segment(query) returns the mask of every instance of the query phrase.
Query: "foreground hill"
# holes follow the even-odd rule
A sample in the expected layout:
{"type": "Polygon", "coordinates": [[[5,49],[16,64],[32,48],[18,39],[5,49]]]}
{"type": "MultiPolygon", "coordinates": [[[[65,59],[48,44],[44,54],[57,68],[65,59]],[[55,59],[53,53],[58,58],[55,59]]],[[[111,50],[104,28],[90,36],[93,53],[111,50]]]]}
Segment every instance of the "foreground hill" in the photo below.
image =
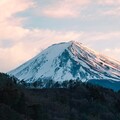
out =
{"type": "Polygon", "coordinates": [[[61,88],[41,89],[27,89],[19,85],[15,82],[16,78],[12,78],[5,74],[0,74],[0,120],[120,120],[120,92],[114,92],[111,90],[89,84],[82,83],[78,81],[74,81],[70,80],[67,86],[69,87],[65,88],[61,88]]]}

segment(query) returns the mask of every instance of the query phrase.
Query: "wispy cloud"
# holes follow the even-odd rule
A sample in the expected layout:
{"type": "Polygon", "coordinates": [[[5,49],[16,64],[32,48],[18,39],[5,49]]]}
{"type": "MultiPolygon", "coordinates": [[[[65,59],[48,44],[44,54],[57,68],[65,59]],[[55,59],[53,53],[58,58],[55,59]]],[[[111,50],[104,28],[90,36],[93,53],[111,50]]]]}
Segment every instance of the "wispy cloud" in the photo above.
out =
{"type": "Polygon", "coordinates": [[[119,41],[120,35],[120,31],[104,32],[95,32],[91,31],[93,32],[88,32],[84,33],[85,35],[84,34],[84,39],[87,41],[93,41],[91,42],[96,41],[103,41],[107,42],[108,41],[115,40],[115,39],[119,41]]]}
{"type": "MultiPolygon", "coordinates": [[[[99,41],[103,41],[110,44],[114,44],[112,43],[110,43],[112,39],[120,35],[120,32],[106,33],[96,33],[92,32],[90,33],[86,32],[82,32],[68,31],[67,32],[63,31],[47,30],[37,29],[33,29],[35,30],[30,30],[20,39],[17,42],[13,41],[14,44],[12,46],[4,47],[4,46],[0,48],[0,59],[1,63],[7,63],[7,65],[1,64],[1,68],[0,68],[2,71],[6,71],[16,67],[20,64],[31,58],[42,50],[46,48],[50,45],[56,43],[67,41],[76,40],[88,45],[92,46],[92,44],[96,43],[99,41]],[[8,58],[9,60],[11,62],[8,62],[8,58]]],[[[112,55],[107,53],[105,49],[103,52],[109,56],[113,56],[112,55]]],[[[120,58],[117,56],[118,52],[116,52],[116,58],[120,58]]],[[[119,43],[119,38],[118,41],[119,43]]]]}
{"type": "Polygon", "coordinates": [[[24,19],[25,18],[21,18],[15,17],[15,14],[23,11],[33,6],[33,2],[31,2],[27,0],[2,0],[0,3],[0,39],[12,39],[17,38],[15,39],[19,38],[18,39],[22,37],[27,31],[28,33],[28,30],[26,30],[22,27],[22,23],[24,19]]]}
{"type": "Polygon", "coordinates": [[[77,17],[85,18],[89,17],[94,18],[98,16],[100,15],[98,14],[109,15],[117,15],[115,16],[119,15],[120,4],[120,0],[95,0],[97,1],[89,0],[55,0],[55,1],[43,6],[38,4],[38,6],[36,10],[36,14],[40,16],[45,16],[49,18],[55,18],[59,19],[68,18],[66,19],[71,18],[79,18],[77,17]],[[94,11],[94,13],[90,13],[89,11],[92,7],[97,11],[94,11]],[[83,13],[86,12],[86,14],[83,13]],[[101,11],[100,13],[98,12],[101,11]]]}
{"type": "Polygon", "coordinates": [[[2,0],[4,1],[0,1],[0,58],[1,64],[0,69],[1,71],[5,71],[9,70],[14,67],[30,58],[34,55],[40,51],[40,49],[43,49],[51,44],[56,42],[65,41],[69,40],[76,39],[81,35],[77,33],[69,31],[67,32],[57,31],[53,30],[49,30],[35,29],[31,30],[23,27],[24,18],[20,17],[16,17],[15,14],[26,10],[32,7],[34,7],[34,3],[32,1],[28,0],[2,0]],[[31,50],[32,47],[32,52],[31,50]],[[7,61],[9,60],[10,62],[7,61]]]}
{"type": "Polygon", "coordinates": [[[99,5],[105,6],[103,7],[108,9],[101,9],[100,15],[101,14],[107,16],[114,16],[112,17],[120,16],[120,0],[98,0],[97,3],[99,5]]]}
{"type": "Polygon", "coordinates": [[[33,7],[33,2],[26,0],[4,0],[0,1],[0,22],[4,22],[4,20],[11,20],[12,17],[17,13],[25,10],[31,7],[32,5],[33,7]]]}
{"type": "Polygon", "coordinates": [[[112,58],[118,58],[118,56],[120,53],[120,48],[116,48],[112,49],[111,48],[107,48],[101,52],[103,53],[103,54],[111,57],[112,58]]]}
{"type": "MultiPolygon", "coordinates": [[[[3,72],[8,66],[12,66],[10,65],[11,63],[13,64],[15,60],[15,59],[19,61],[18,58],[23,58],[21,57],[19,57],[19,46],[17,45],[16,47],[16,43],[17,44],[19,44],[20,40],[21,39],[22,39],[25,34],[28,33],[29,30],[23,28],[22,26],[23,18],[19,18],[15,17],[15,14],[26,10],[26,9],[30,8],[34,6],[33,2],[29,0],[0,0],[0,55],[1,67],[1,71],[3,68],[3,72]],[[15,52],[17,49],[17,54],[15,54],[15,52]],[[9,60],[10,62],[7,61],[9,60]],[[7,44],[6,42],[7,40],[7,44]]],[[[20,49],[22,53],[23,55],[22,49],[20,49]]],[[[21,53],[20,55],[21,56],[21,53]]]]}
{"type": "MultiPolygon", "coordinates": [[[[29,59],[38,53],[43,49],[54,43],[62,42],[65,41],[76,40],[80,41],[84,43],[92,44],[98,41],[104,41],[110,43],[112,39],[114,40],[115,39],[119,41],[120,31],[116,31],[106,32],[105,33],[101,32],[91,32],[83,31],[85,32],[74,31],[68,30],[70,31],[59,30],[55,30],[45,29],[37,28],[39,29],[33,28],[32,30],[24,27],[23,26],[24,20],[27,18],[21,17],[16,17],[16,14],[20,12],[24,12],[26,10],[30,8],[34,8],[35,3],[31,0],[0,0],[0,60],[1,62],[0,71],[7,71],[15,67],[29,59]]],[[[92,1],[88,0],[64,0],[60,1],[58,0],[58,1],[54,3],[47,6],[43,7],[40,9],[43,15],[48,17],[59,18],[63,18],[76,17],[80,16],[83,9],[87,7],[90,3],[92,1]]],[[[116,50],[118,48],[115,48],[116,55],[115,57],[118,58],[119,50],[116,50]]],[[[105,50],[102,50],[107,54],[109,53],[105,50]]],[[[109,0],[103,4],[108,4],[109,0]]],[[[112,4],[112,0],[111,2],[109,4],[112,4]]]]}
{"type": "Polygon", "coordinates": [[[113,5],[111,6],[116,5],[120,4],[120,0],[98,0],[97,3],[103,5],[113,5]]]}
{"type": "MultiPolygon", "coordinates": [[[[101,10],[103,15],[119,15],[119,12],[120,0],[99,0],[95,1],[89,0],[65,0],[59,1],[60,0],[56,1],[55,2],[43,7],[41,6],[40,5],[40,9],[39,11],[41,12],[37,13],[37,14],[53,18],[59,18],[57,19],[64,18],[76,18],[84,15],[82,15],[83,10],[88,11],[89,11],[89,7],[92,5],[93,5],[95,6],[92,7],[97,7],[94,5],[96,5],[99,6],[99,5],[106,7],[109,7],[108,10],[102,9],[101,10]]],[[[100,9],[99,7],[98,8],[96,12],[96,16],[98,12],[99,15],[99,11],[100,9]]],[[[91,14],[87,14],[86,17],[88,16],[92,16],[93,18],[92,12],[91,14]]],[[[38,9],[37,10],[38,12],[38,9]]]]}
{"type": "Polygon", "coordinates": [[[61,1],[57,1],[53,4],[52,5],[48,5],[48,6],[42,9],[42,14],[45,16],[56,18],[61,18],[74,17],[78,17],[81,13],[82,9],[89,4],[90,0],[63,0],[61,1]]]}
{"type": "Polygon", "coordinates": [[[108,10],[102,11],[101,12],[102,15],[113,16],[117,16],[115,17],[120,16],[120,7],[116,7],[108,10]]]}
{"type": "Polygon", "coordinates": [[[21,39],[19,36],[19,39],[14,36],[15,38],[11,40],[10,44],[13,43],[11,46],[3,46],[5,45],[3,41],[0,41],[1,45],[0,50],[0,59],[1,63],[5,63],[0,65],[2,66],[1,67],[0,70],[5,71],[7,71],[17,66],[22,63],[31,58],[38,53],[43,49],[44,49],[50,45],[56,43],[78,39],[81,35],[83,33],[78,33],[73,31],[67,32],[61,31],[43,30],[39,29],[36,29],[32,30],[26,30],[29,31],[25,33],[22,37],[21,39]],[[11,62],[8,62],[8,58],[9,60],[11,62]],[[7,64],[6,66],[5,64],[6,62],[7,64]]]}

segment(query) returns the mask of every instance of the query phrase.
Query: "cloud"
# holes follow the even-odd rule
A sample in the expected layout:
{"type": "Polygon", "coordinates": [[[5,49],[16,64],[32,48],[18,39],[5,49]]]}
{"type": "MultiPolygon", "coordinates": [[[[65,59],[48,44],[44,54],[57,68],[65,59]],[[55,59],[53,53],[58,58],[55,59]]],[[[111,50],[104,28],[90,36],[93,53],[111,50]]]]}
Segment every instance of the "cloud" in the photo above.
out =
{"type": "MultiPolygon", "coordinates": [[[[88,32],[64,31],[60,30],[56,31],[57,30],[41,29],[28,29],[23,27],[23,23],[25,19],[21,17],[16,17],[16,13],[22,12],[30,8],[34,7],[34,3],[30,0],[0,0],[0,59],[1,63],[0,67],[0,71],[5,71],[5,72],[16,67],[27,60],[31,58],[38,53],[43,49],[54,43],[62,42],[65,41],[76,40],[80,41],[84,43],[93,44],[94,42],[101,41],[106,41],[108,42],[108,44],[111,39],[118,39],[119,41],[120,31],[115,31],[106,33],[100,32],[101,33],[95,32],[88,32]]],[[[89,4],[90,0],[83,0],[85,1],[79,0],[64,0],[57,3],[56,3],[51,6],[44,7],[42,10],[44,12],[48,10],[50,12],[44,14],[47,16],[58,18],[71,17],[76,17],[80,15],[81,11],[85,6],[89,4]]],[[[114,57],[118,58],[117,55],[114,57]]],[[[115,52],[118,53],[119,55],[119,52],[115,52]]]]}
{"type": "Polygon", "coordinates": [[[8,45],[8,42],[7,40],[7,46],[3,46],[5,45],[3,41],[0,41],[2,43],[0,47],[0,60],[2,64],[1,65],[0,71],[8,71],[16,67],[27,60],[31,58],[41,51],[47,47],[52,44],[61,42],[66,41],[75,40],[79,38],[82,34],[83,33],[78,33],[73,31],[67,32],[63,31],[45,30],[40,29],[36,29],[32,30],[27,30],[29,31],[25,33],[22,38],[17,39],[15,38],[11,40],[11,43],[10,40],[8,45]]]}
{"type": "Polygon", "coordinates": [[[116,7],[108,10],[102,11],[101,10],[101,14],[107,16],[105,15],[112,16],[120,16],[120,7],[116,7]]]}
{"type": "Polygon", "coordinates": [[[4,20],[10,20],[10,18],[12,18],[14,14],[18,13],[19,12],[23,11],[31,7],[32,5],[33,7],[33,2],[26,0],[2,0],[0,3],[0,22],[4,22],[4,20]]]}
{"type": "MultiPolygon", "coordinates": [[[[14,68],[18,66],[31,58],[37,54],[42,50],[55,43],[57,43],[67,41],[76,40],[88,45],[88,46],[98,42],[98,41],[102,41],[107,43],[110,44],[114,44],[112,43],[111,43],[111,39],[112,39],[119,36],[120,34],[120,32],[112,33],[104,33],[84,32],[66,31],[68,32],[62,31],[36,29],[32,29],[34,30],[28,30],[28,32],[20,39],[16,42],[15,37],[12,41],[14,44],[11,45],[13,46],[5,47],[4,46],[0,48],[0,60],[2,64],[0,70],[3,71],[9,71],[9,70],[14,68]]],[[[116,52],[116,55],[114,56],[116,59],[120,57],[116,56],[119,55],[119,52],[116,52]]],[[[105,49],[105,51],[102,51],[109,56],[112,56],[112,55],[107,53],[105,49]]],[[[119,38],[118,41],[119,43],[119,38]]],[[[117,44],[119,44],[118,42],[117,44]]]]}
{"type": "Polygon", "coordinates": [[[120,0],[95,0],[97,1],[89,0],[54,0],[56,1],[52,0],[55,2],[49,2],[49,4],[47,5],[43,5],[43,6],[38,4],[38,6],[36,10],[35,10],[37,15],[40,16],[45,16],[49,18],[55,18],[59,19],[68,18],[66,19],[72,18],[76,18],[80,17],[84,18],[88,18],[88,17],[93,19],[94,18],[95,18],[100,15],[98,14],[107,15],[112,15],[116,16],[118,15],[119,17],[120,13],[119,15],[120,11],[119,10],[120,4],[120,0]],[[93,8],[94,12],[95,13],[90,13],[89,10],[90,12],[93,8]],[[101,9],[98,8],[102,7],[101,8],[101,9]],[[95,11],[94,9],[95,7],[95,11]],[[100,11],[102,12],[99,12],[100,11]]]}
{"type": "Polygon", "coordinates": [[[119,57],[120,53],[120,48],[116,48],[112,49],[111,48],[107,48],[101,52],[104,53],[102,54],[109,56],[113,58],[118,58],[120,61],[120,55],[119,57]]]}
{"type": "Polygon", "coordinates": [[[63,1],[58,1],[53,4],[43,8],[42,11],[42,13],[44,16],[56,18],[64,18],[71,17],[75,18],[73,17],[78,17],[80,14],[83,8],[90,3],[90,0],[61,0],[63,1]]]}
{"type": "Polygon", "coordinates": [[[98,0],[97,3],[103,5],[111,5],[109,6],[113,5],[117,5],[120,4],[120,0],[98,0]]]}
{"type": "Polygon", "coordinates": [[[16,17],[15,15],[20,12],[24,11],[32,7],[34,7],[34,3],[32,1],[28,0],[4,0],[0,1],[0,60],[1,62],[0,71],[7,71],[15,67],[21,63],[25,62],[27,60],[32,57],[37,53],[41,51],[41,50],[54,43],[60,42],[61,41],[65,41],[69,40],[76,39],[81,35],[79,34],[71,31],[66,32],[62,31],[49,30],[35,29],[31,30],[23,27],[24,18],[20,17],[16,17]]]}
{"type": "MultiPolygon", "coordinates": [[[[17,50],[22,50],[17,44],[19,44],[21,39],[23,38],[25,34],[29,32],[29,30],[25,29],[22,27],[22,23],[24,19],[25,18],[19,18],[15,16],[18,13],[26,10],[34,6],[33,2],[30,0],[0,0],[0,56],[1,66],[0,70],[3,71],[9,66],[13,65],[15,61],[17,61],[19,57],[18,55],[20,52],[18,51],[17,55],[17,57],[15,53],[13,55],[13,51],[15,52],[17,50]]],[[[23,52],[22,53],[23,55],[23,52]]]]}
{"type": "Polygon", "coordinates": [[[101,9],[100,14],[104,15],[104,16],[108,15],[106,16],[120,16],[120,0],[98,0],[97,3],[99,5],[105,6],[104,7],[104,9],[101,9]]]}
{"type": "Polygon", "coordinates": [[[22,37],[27,31],[28,33],[28,30],[26,30],[22,27],[22,23],[24,19],[25,18],[21,18],[15,17],[15,14],[26,10],[27,9],[33,6],[33,3],[29,0],[2,0],[0,3],[0,39],[12,39],[17,38],[15,39],[19,38],[18,39],[22,37]]]}

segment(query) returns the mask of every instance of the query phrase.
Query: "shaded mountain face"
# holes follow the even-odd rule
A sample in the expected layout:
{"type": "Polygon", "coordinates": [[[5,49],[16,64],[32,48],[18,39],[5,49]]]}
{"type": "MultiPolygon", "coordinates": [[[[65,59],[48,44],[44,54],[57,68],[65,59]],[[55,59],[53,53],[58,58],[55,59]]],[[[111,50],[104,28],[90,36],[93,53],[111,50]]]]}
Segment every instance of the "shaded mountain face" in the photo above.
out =
{"type": "Polygon", "coordinates": [[[52,45],[30,60],[25,63],[19,67],[9,72],[8,74],[13,75],[19,79],[22,80],[24,79],[26,82],[31,83],[41,79],[47,80],[45,79],[51,79],[55,81],[63,81],[72,79],[73,80],[80,80],[84,82],[89,80],[92,79],[111,79],[117,81],[119,81],[120,79],[120,63],[114,60],[108,58],[97,53],[84,46],[80,43],[72,41],[70,42],[66,42],[52,45]]]}

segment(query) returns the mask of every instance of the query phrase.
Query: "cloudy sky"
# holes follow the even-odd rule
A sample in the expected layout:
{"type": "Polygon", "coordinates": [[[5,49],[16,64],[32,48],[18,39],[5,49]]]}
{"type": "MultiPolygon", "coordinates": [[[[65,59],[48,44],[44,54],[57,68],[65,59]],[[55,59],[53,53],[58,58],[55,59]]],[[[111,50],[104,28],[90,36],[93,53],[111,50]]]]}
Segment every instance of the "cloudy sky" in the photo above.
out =
{"type": "Polygon", "coordinates": [[[65,41],[69,41],[73,40],[78,41],[99,52],[106,55],[114,58],[120,61],[120,0],[0,0],[0,72],[6,72],[10,70],[23,63],[34,56],[42,50],[54,43],[65,41]]]}

